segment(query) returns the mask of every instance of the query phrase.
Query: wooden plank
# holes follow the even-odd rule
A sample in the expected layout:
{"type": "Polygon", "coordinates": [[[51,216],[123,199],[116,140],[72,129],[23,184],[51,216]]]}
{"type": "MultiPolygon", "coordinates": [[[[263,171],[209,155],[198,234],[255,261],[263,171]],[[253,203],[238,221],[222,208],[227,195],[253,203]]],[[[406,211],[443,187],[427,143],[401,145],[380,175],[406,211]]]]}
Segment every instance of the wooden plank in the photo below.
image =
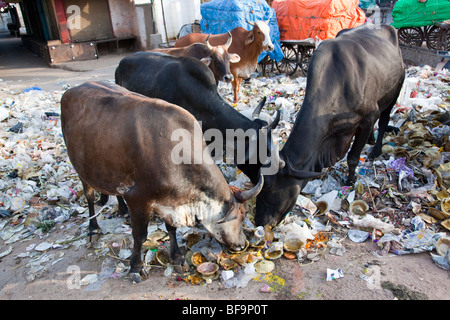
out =
{"type": "Polygon", "coordinates": [[[97,54],[96,49],[94,44],[88,43],[80,43],[76,44],[65,44],[57,46],[48,46],[50,63],[53,64],[72,61],[79,61],[97,59],[97,54]]]}
{"type": "Polygon", "coordinates": [[[67,19],[65,11],[64,2],[64,0],[54,0],[54,5],[59,28],[60,36],[61,41],[66,44],[71,42],[68,26],[67,28],[67,19]]]}

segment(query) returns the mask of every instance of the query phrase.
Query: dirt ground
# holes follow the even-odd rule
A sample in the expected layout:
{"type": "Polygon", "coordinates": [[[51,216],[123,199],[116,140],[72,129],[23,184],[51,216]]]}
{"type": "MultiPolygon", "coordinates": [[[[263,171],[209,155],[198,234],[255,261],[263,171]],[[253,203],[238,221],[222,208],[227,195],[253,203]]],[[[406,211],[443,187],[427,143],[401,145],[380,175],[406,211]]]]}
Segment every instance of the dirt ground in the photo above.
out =
{"type": "MultiPolygon", "coordinates": [[[[371,253],[379,247],[369,240],[359,245],[347,239],[344,241],[346,252],[341,256],[332,255],[327,248],[319,261],[303,266],[296,261],[281,258],[275,261],[276,268],[271,274],[254,278],[243,288],[225,288],[221,279],[199,285],[180,280],[180,276],[174,275],[166,277],[162,267],[152,267],[148,279],[138,284],[134,283],[126,276],[115,279],[110,277],[99,286],[80,285],[80,280],[91,273],[100,276],[103,262],[116,266],[121,261],[116,257],[118,249],[113,254],[101,255],[97,246],[80,245],[77,249],[74,244],[64,248],[49,248],[46,253],[50,258],[48,262],[41,264],[47,267],[33,280],[29,282],[31,256],[17,257],[29,253],[36,253],[32,246],[46,243],[52,243],[62,238],[77,236],[86,230],[80,229],[80,225],[85,222],[85,218],[74,216],[67,221],[39,237],[35,236],[11,244],[12,252],[0,259],[0,299],[5,300],[72,300],[111,299],[130,300],[292,300],[372,300],[415,299],[450,300],[450,272],[438,268],[433,262],[429,253],[414,254],[379,258],[371,253]],[[327,282],[327,269],[341,269],[344,276],[327,282]],[[266,284],[270,287],[269,293],[260,291],[266,284]],[[365,276],[366,280],[361,279],[361,275],[365,276]]],[[[36,66],[39,62],[4,68],[3,80],[15,85],[26,87],[37,84],[44,90],[60,90],[63,85],[67,83],[74,85],[90,79],[112,79],[115,66],[120,57],[115,57],[96,70],[72,71],[36,66]]],[[[8,49],[2,58],[2,63],[8,65],[8,59],[14,59],[15,54],[8,49]]],[[[10,247],[0,239],[1,252],[10,247]]],[[[24,53],[21,59],[37,60],[24,53]]]]}
{"type": "MultiPolygon", "coordinates": [[[[149,278],[138,284],[131,281],[128,276],[117,279],[109,278],[98,288],[90,289],[88,285],[80,285],[79,281],[89,274],[100,274],[103,262],[108,261],[114,265],[121,261],[112,254],[103,256],[96,254],[95,246],[81,245],[77,250],[74,245],[60,249],[48,249],[47,254],[63,255],[61,260],[54,263],[32,281],[26,279],[30,269],[27,265],[31,258],[16,258],[21,253],[25,253],[32,244],[51,243],[70,235],[76,236],[81,230],[79,226],[85,218],[74,217],[41,238],[35,236],[29,240],[12,244],[13,252],[1,259],[0,288],[0,299],[23,300],[38,300],[42,299],[59,300],[85,299],[166,300],[184,299],[191,300],[377,300],[412,299],[450,300],[450,273],[437,267],[432,261],[429,253],[414,254],[378,258],[371,253],[378,249],[377,244],[368,240],[364,243],[354,243],[348,239],[344,241],[346,252],[341,256],[332,255],[327,248],[319,261],[301,266],[297,261],[281,258],[275,261],[276,268],[271,274],[256,277],[243,288],[226,288],[220,278],[208,283],[194,284],[181,280],[179,275],[164,276],[164,268],[156,266],[151,269],[149,278]],[[341,269],[344,275],[342,278],[326,281],[327,269],[341,269]],[[266,283],[272,289],[268,293],[260,291],[266,283]],[[373,280],[372,284],[360,278],[362,274],[373,280]]],[[[93,244],[97,241],[94,237],[93,244]]]]}

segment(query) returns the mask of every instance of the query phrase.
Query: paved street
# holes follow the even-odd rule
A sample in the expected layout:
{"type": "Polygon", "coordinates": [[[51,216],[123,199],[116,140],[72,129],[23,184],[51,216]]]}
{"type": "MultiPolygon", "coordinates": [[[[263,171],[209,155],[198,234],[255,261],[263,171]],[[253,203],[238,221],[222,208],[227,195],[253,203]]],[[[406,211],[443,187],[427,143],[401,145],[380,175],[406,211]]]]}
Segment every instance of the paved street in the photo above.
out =
{"type": "Polygon", "coordinates": [[[44,90],[61,90],[64,85],[69,84],[72,86],[91,80],[113,80],[115,68],[121,59],[128,54],[120,55],[109,55],[101,57],[97,60],[79,61],[66,63],[51,67],[41,58],[37,56],[25,48],[20,38],[13,38],[7,33],[0,33],[0,79],[7,81],[21,89],[34,86],[39,87],[44,90]]]}

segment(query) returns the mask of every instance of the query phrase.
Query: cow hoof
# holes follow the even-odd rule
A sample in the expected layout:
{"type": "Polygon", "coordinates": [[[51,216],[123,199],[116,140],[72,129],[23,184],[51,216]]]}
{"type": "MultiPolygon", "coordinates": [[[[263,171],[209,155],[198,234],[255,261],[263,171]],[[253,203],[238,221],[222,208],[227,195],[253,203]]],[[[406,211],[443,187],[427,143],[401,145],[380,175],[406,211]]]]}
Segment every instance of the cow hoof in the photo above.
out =
{"type": "Polygon", "coordinates": [[[92,242],[92,237],[96,235],[98,240],[99,236],[100,238],[101,233],[101,229],[95,229],[88,232],[89,239],[89,242],[92,242]]]}
{"type": "Polygon", "coordinates": [[[139,273],[142,279],[147,279],[149,275],[148,270],[149,269],[143,268],[142,268],[139,273]]]}
{"type": "Polygon", "coordinates": [[[355,177],[349,178],[351,177],[348,177],[345,183],[345,186],[353,186],[353,185],[355,182],[355,177]]]}
{"type": "Polygon", "coordinates": [[[132,281],[133,282],[139,283],[143,280],[142,279],[139,273],[129,273],[130,278],[132,281]]]}
{"type": "Polygon", "coordinates": [[[369,153],[368,158],[371,162],[372,161],[381,155],[381,148],[380,150],[376,150],[375,148],[369,153]]]}
{"type": "Polygon", "coordinates": [[[184,256],[180,253],[181,254],[175,254],[172,256],[173,264],[175,272],[180,273],[180,274],[188,271],[189,270],[189,266],[185,260],[184,256]]]}
{"type": "Polygon", "coordinates": [[[124,218],[129,219],[130,216],[128,208],[125,204],[124,206],[119,205],[119,211],[120,213],[124,218]]]}
{"type": "Polygon", "coordinates": [[[149,274],[147,269],[145,268],[140,268],[142,269],[138,272],[129,272],[129,276],[132,281],[138,283],[139,283],[143,280],[147,278],[148,278],[149,274]]]}

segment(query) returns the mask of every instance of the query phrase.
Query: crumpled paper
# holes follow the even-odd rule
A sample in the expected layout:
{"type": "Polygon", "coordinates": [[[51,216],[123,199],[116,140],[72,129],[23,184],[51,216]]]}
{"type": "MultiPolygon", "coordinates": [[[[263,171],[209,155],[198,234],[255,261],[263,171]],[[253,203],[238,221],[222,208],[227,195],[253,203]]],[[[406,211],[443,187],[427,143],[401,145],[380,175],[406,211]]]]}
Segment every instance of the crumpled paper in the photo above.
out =
{"type": "Polygon", "coordinates": [[[340,278],[344,277],[343,271],[339,268],[334,270],[335,269],[331,269],[327,268],[327,276],[326,281],[331,281],[340,278]]]}
{"type": "Polygon", "coordinates": [[[378,242],[383,248],[382,252],[384,253],[391,252],[398,255],[426,252],[431,251],[434,249],[439,238],[445,235],[444,233],[437,233],[429,229],[424,229],[411,232],[405,232],[401,235],[387,234],[380,238],[378,242]]]}
{"type": "Polygon", "coordinates": [[[445,270],[450,270],[450,249],[446,251],[445,255],[437,255],[430,253],[431,256],[434,263],[439,267],[445,270]]]}

